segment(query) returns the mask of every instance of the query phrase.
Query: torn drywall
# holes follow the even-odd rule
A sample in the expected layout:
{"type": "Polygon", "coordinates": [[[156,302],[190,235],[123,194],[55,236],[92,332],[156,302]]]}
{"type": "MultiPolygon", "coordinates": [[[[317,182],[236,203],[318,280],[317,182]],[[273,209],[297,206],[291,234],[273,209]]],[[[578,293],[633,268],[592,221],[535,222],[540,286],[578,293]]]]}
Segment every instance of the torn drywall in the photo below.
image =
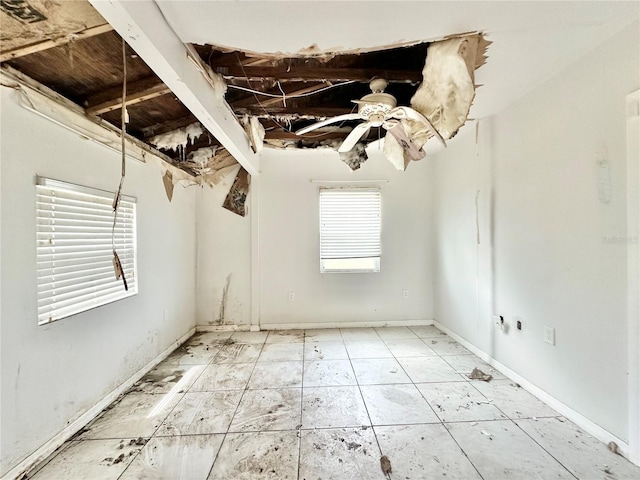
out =
{"type": "Polygon", "coordinates": [[[181,163],[182,167],[192,170],[197,177],[199,183],[208,185],[212,187],[220,182],[221,179],[231,170],[239,165],[233,156],[223,147],[204,147],[191,153],[185,161],[181,163]]]}
{"type": "Polygon", "coordinates": [[[167,197],[170,203],[172,199],[174,187],[172,175],[170,171],[166,171],[162,177],[163,183],[167,197]]]}
{"type": "Polygon", "coordinates": [[[247,171],[243,168],[241,168],[237,175],[233,184],[223,204],[223,208],[244,217],[246,214],[245,204],[249,190],[250,178],[247,171]]]}
{"type": "Polygon", "coordinates": [[[466,121],[475,94],[474,71],[486,62],[486,50],[491,42],[485,40],[482,34],[478,33],[449,39],[432,43],[428,48],[427,58],[423,72],[423,81],[411,101],[411,106],[428,118],[445,140],[452,138],[466,121]]]}
{"type": "Polygon", "coordinates": [[[265,130],[263,126],[257,117],[252,116],[250,117],[245,117],[242,121],[242,123],[251,143],[252,150],[256,153],[260,152],[262,150],[265,136],[265,130]]]}
{"type": "Polygon", "coordinates": [[[368,160],[368,156],[365,150],[364,144],[358,143],[349,151],[339,153],[340,159],[343,162],[353,171],[359,169],[364,162],[368,160]]]}

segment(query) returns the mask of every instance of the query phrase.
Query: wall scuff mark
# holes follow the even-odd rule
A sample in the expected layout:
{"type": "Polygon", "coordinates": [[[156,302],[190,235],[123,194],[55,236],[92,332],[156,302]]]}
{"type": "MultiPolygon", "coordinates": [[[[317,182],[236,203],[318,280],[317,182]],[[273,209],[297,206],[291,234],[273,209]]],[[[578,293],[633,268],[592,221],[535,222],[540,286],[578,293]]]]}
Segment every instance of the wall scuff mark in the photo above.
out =
{"type": "Polygon", "coordinates": [[[237,175],[233,184],[222,206],[226,209],[243,217],[246,215],[246,199],[249,191],[250,179],[247,171],[243,168],[241,168],[237,175]]]}
{"type": "Polygon", "coordinates": [[[225,320],[225,313],[228,299],[228,295],[232,274],[229,274],[226,278],[225,285],[223,289],[219,313],[218,323],[222,324],[225,320]]]}

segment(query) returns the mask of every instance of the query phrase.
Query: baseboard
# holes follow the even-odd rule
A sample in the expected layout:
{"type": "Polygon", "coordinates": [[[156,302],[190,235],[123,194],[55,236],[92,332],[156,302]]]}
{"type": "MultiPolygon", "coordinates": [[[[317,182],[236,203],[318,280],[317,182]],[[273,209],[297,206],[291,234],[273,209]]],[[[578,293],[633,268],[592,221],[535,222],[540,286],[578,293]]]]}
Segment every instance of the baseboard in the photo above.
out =
{"type": "Polygon", "coordinates": [[[60,432],[48,441],[0,478],[0,480],[15,480],[21,478],[40,463],[45,460],[61,446],[83,428],[99,414],[109,405],[130,388],[147,373],[173,352],[179,346],[195,333],[196,328],[192,327],[189,331],[175,341],[165,350],[130,377],[123,383],[108,394],[91,408],[74,420],[60,432]]]}
{"type": "Polygon", "coordinates": [[[288,323],[260,323],[260,330],[278,330],[301,329],[317,329],[340,328],[359,328],[382,327],[417,326],[424,326],[433,325],[433,319],[427,320],[410,320],[388,321],[368,321],[364,322],[360,321],[342,322],[310,322],[288,323]]]}
{"type": "Polygon", "coordinates": [[[196,331],[201,332],[236,331],[249,331],[250,327],[249,325],[231,325],[233,324],[228,325],[196,325],[196,331]]]}
{"type": "Polygon", "coordinates": [[[612,441],[616,443],[621,454],[628,459],[629,451],[629,445],[625,442],[554,397],[549,394],[484,352],[437,321],[433,321],[434,325],[494,368],[529,392],[594,437],[606,444],[612,441]]]}

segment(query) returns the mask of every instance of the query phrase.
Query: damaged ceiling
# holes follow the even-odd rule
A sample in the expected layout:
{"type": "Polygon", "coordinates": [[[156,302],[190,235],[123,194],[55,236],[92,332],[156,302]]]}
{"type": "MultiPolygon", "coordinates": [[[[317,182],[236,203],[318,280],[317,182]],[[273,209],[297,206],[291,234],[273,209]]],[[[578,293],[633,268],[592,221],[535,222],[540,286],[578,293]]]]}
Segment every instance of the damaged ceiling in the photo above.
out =
{"type": "MultiPolygon", "coordinates": [[[[243,2],[131,2],[120,10],[149,9],[148,16],[158,15],[185,46],[185,54],[210,84],[209,95],[222,96],[241,125],[254,152],[265,146],[280,148],[312,148],[326,146],[337,149],[353,129],[369,118],[355,118],[329,124],[299,136],[296,132],[318,121],[360,111],[352,101],[370,93],[369,81],[380,77],[389,83],[384,92],[396,98],[398,106],[409,107],[426,117],[445,141],[453,137],[467,119],[476,95],[476,82],[484,85],[471,115],[488,115],[545,76],[561,60],[584,50],[628,21],[632,7],[576,6],[575,2],[558,2],[552,7],[534,2],[514,8],[502,2],[456,2],[456,12],[449,2],[388,3],[340,3],[340,16],[325,2],[264,2],[247,5],[243,2]],[[477,29],[487,32],[492,41],[502,40],[498,49],[489,48],[490,62],[476,74],[476,70],[485,63],[489,42],[477,29]],[[582,33],[569,45],[551,42],[567,36],[570,27],[582,33]],[[601,22],[586,35],[584,25],[595,25],[601,22]],[[539,36],[537,30],[546,28],[546,38],[539,36]],[[392,27],[386,19],[398,16],[392,27]],[[551,11],[568,15],[549,15],[551,11]]],[[[24,74],[76,104],[90,118],[120,128],[123,84],[122,39],[91,4],[103,13],[120,2],[31,0],[2,0],[0,55],[3,71],[24,74]]],[[[196,109],[186,107],[174,86],[170,89],[129,45],[126,49],[128,134],[161,153],[162,158],[211,186],[238,164],[227,141],[219,141],[196,109]]],[[[382,137],[399,122],[403,131],[396,128],[385,143],[385,154],[399,170],[424,155],[425,143],[436,144],[425,123],[396,116],[374,124],[341,159],[354,170],[366,159],[365,145],[382,137]]],[[[242,173],[235,182],[239,187],[238,199],[249,187],[242,173]]],[[[137,48],[138,37],[130,32],[126,40],[137,48]]],[[[119,23],[119,31],[130,30],[131,24],[119,23]]]]}

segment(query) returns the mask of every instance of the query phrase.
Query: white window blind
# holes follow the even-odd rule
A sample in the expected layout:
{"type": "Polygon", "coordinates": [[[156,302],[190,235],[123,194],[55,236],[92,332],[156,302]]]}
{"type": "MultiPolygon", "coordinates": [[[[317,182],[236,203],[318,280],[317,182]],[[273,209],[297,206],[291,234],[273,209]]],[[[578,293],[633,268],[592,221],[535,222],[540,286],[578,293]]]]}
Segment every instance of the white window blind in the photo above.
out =
{"type": "Polygon", "coordinates": [[[44,324],[137,294],[136,249],[136,198],[122,196],[115,228],[115,246],[128,282],[128,290],[125,290],[122,279],[117,280],[114,273],[112,240],[113,210],[112,205],[114,194],[107,192],[40,177],[37,177],[36,193],[38,323],[44,324]]]}
{"type": "Polygon", "coordinates": [[[358,188],[338,188],[320,187],[320,255],[322,272],[379,272],[381,249],[380,239],[381,229],[381,194],[379,189],[374,187],[358,188]]]}

